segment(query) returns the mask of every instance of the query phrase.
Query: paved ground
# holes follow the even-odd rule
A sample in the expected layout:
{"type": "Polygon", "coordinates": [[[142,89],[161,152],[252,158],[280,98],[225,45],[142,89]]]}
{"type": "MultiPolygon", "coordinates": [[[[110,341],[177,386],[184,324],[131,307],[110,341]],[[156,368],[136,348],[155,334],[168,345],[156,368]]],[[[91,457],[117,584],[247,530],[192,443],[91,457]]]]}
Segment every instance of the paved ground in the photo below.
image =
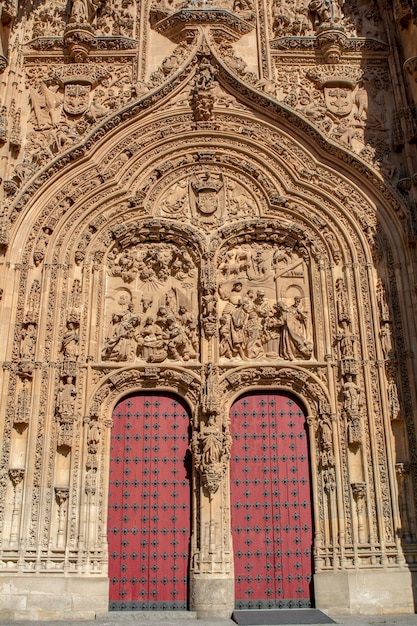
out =
{"type": "MultiPolygon", "coordinates": [[[[236,626],[236,624],[232,619],[218,620],[181,619],[178,615],[177,619],[144,619],[137,613],[126,613],[121,617],[114,615],[106,616],[102,616],[98,619],[85,621],[73,620],[48,622],[20,621],[0,621],[0,625],[10,624],[10,626],[26,626],[29,624],[45,624],[49,626],[72,626],[76,625],[85,626],[127,626],[131,625],[140,626],[156,626],[161,623],[164,626],[236,626]]],[[[417,614],[411,615],[387,615],[365,616],[332,616],[335,622],[341,626],[417,626],[417,614]]]]}

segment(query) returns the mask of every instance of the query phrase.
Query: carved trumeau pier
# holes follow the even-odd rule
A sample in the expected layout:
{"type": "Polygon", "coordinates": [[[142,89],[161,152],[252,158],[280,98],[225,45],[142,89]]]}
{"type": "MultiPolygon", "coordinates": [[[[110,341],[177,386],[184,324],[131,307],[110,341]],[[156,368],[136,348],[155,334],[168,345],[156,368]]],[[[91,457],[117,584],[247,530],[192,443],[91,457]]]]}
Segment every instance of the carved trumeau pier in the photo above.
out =
{"type": "Polygon", "coordinates": [[[0,402],[0,619],[83,620],[107,611],[193,610],[202,618],[230,617],[234,609],[321,608],[332,614],[413,613],[417,571],[417,363],[416,290],[417,192],[417,23],[413,3],[406,0],[167,0],[157,1],[5,1],[0,9],[0,287],[2,372],[0,402]]]}

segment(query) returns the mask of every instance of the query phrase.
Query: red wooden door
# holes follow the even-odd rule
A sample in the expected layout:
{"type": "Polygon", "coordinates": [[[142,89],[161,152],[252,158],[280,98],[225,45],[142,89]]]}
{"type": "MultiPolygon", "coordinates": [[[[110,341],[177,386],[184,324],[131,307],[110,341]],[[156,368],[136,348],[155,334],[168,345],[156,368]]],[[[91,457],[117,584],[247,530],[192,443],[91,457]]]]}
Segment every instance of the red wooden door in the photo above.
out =
{"type": "Polygon", "coordinates": [[[312,606],[312,554],[313,532],[308,444],[304,409],[295,397],[277,392],[247,394],[236,401],[231,408],[231,427],[233,439],[231,466],[231,496],[235,575],[235,594],[236,608],[284,608],[312,606]]]}
{"type": "Polygon", "coordinates": [[[174,395],[167,393],[142,393],[127,396],[114,408],[111,441],[109,497],[108,540],[109,548],[110,610],[162,610],[183,609],[187,608],[188,584],[189,549],[191,526],[190,501],[191,456],[189,450],[190,415],[186,406],[174,395]]]}

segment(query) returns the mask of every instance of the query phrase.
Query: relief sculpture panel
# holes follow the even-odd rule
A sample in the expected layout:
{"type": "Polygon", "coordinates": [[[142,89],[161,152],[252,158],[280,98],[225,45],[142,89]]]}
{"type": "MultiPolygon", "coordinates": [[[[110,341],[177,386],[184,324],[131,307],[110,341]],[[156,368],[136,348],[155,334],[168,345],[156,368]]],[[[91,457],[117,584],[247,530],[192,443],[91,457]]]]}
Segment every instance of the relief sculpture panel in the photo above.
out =
{"type": "Polygon", "coordinates": [[[177,361],[199,360],[199,335],[197,289],[198,274],[196,264],[187,248],[171,244],[157,243],[155,244],[141,244],[124,249],[117,246],[109,253],[105,315],[105,335],[101,356],[102,360],[120,362],[143,361],[151,363],[160,363],[166,360],[177,361]]]}
{"type": "Polygon", "coordinates": [[[289,246],[276,247],[268,243],[251,243],[242,245],[223,251],[220,257],[218,266],[219,318],[220,322],[219,335],[219,354],[222,359],[239,359],[246,360],[259,359],[310,360],[313,355],[310,293],[307,263],[299,251],[289,246]]]}

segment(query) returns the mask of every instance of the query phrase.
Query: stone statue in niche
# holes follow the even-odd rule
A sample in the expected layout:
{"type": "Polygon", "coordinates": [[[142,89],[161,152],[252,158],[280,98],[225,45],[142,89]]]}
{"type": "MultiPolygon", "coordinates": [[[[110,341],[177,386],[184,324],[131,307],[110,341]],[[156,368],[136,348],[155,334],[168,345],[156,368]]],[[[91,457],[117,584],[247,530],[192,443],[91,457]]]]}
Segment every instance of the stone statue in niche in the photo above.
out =
{"type": "Polygon", "coordinates": [[[199,359],[200,329],[198,314],[198,293],[196,264],[190,251],[184,246],[162,243],[149,244],[145,243],[123,249],[116,247],[108,256],[108,294],[106,310],[108,328],[101,355],[103,360],[123,362],[128,361],[144,361],[150,363],[161,363],[167,360],[184,362],[199,359]],[[130,287],[122,287],[121,281],[130,287]]]}
{"type": "Polygon", "coordinates": [[[79,353],[79,344],[78,325],[76,322],[69,320],[67,323],[67,329],[63,336],[62,342],[61,351],[63,355],[66,360],[77,360],[79,353]]]}
{"type": "Polygon", "coordinates": [[[361,390],[359,386],[354,382],[352,374],[347,374],[346,381],[343,385],[344,407],[345,410],[351,413],[358,412],[362,406],[361,395],[361,390]]]}
{"type": "Polygon", "coordinates": [[[40,280],[35,279],[32,283],[28,298],[27,305],[27,310],[25,318],[27,322],[33,322],[37,320],[39,311],[40,303],[40,280]]]}
{"type": "Polygon", "coordinates": [[[83,24],[87,24],[91,25],[95,18],[97,11],[101,4],[100,0],[90,1],[92,0],[73,0],[72,2],[70,18],[69,23],[83,24]]]}
{"type": "Polygon", "coordinates": [[[343,18],[342,7],[344,0],[311,0],[308,5],[308,9],[312,16],[313,26],[316,27],[325,23],[336,24],[341,22],[343,18]]]}
{"type": "Polygon", "coordinates": [[[67,415],[72,415],[74,412],[74,406],[76,395],[76,389],[74,383],[74,378],[70,376],[66,376],[60,386],[58,390],[57,401],[57,410],[60,416],[67,415]]]}
{"type": "Polygon", "coordinates": [[[311,359],[313,351],[313,344],[311,340],[311,322],[309,314],[309,281],[303,254],[293,246],[283,245],[277,247],[268,243],[251,243],[224,250],[220,255],[218,265],[219,301],[219,357],[228,359],[252,360],[274,358],[289,360],[298,359],[311,359]]]}
{"type": "Polygon", "coordinates": [[[29,323],[24,325],[22,332],[21,344],[20,349],[20,358],[23,360],[31,360],[34,358],[36,339],[36,327],[34,323],[29,323]]]}
{"type": "Polygon", "coordinates": [[[207,424],[203,429],[201,434],[202,446],[202,462],[206,465],[217,463],[219,463],[221,457],[223,445],[223,436],[220,429],[218,427],[214,416],[210,416],[207,424]]]}
{"type": "Polygon", "coordinates": [[[33,257],[34,264],[38,267],[44,259],[46,252],[50,236],[52,234],[52,230],[48,227],[44,227],[43,231],[39,237],[34,250],[33,257]]]}

